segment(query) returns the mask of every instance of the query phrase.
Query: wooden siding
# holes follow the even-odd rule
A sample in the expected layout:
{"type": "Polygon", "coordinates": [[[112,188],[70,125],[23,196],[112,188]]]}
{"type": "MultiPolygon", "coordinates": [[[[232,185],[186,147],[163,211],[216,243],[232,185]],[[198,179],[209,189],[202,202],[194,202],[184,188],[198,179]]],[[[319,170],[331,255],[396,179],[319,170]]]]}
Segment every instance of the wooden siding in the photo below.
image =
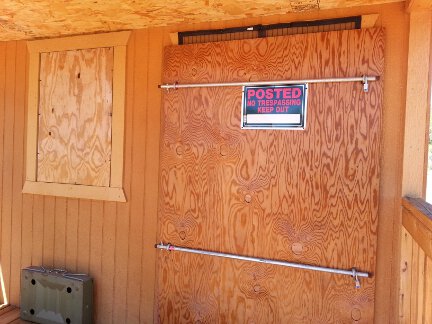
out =
{"type": "MultiPolygon", "coordinates": [[[[394,231],[399,237],[400,185],[402,146],[403,105],[405,101],[403,89],[406,83],[407,20],[402,3],[389,5],[314,13],[289,15],[190,25],[184,24],[169,28],[152,29],[133,32],[127,54],[127,98],[125,138],[125,167],[124,184],[129,203],[110,203],[22,194],[24,160],[26,81],[26,47],[24,42],[0,43],[0,205],[1,217],[0,258],[8,301],[15,305],[19,305],[19,271],[21,267],[40,264],[64,266],[73,271],[87,272],[96,278],[96,323],[153,323],[154,278],[156,253],[153,246],[157,239],[156,235],[157,193],[161,91],[156,88],[161,81],[162,54],[163,46],[170,43],[169,33],[187,30],[230,27],[339,17],[363,14],[381,14],[376,25],[386,27],[386,37],[382,161],[377,257],[375,319],[377,323],[388,323],[394,311],[394,283],[391,264],[395,240],[394,231]]],[[[399,265],[394,266],[399,272],[399,265]]]]}
{"type": "Polygon", "coordinates": [[[431,209],[425,214],[417,208],[422,204],[417,200],[404,200],[403,205],[403,224],[401,232],[401,245],[400,284],[399,317],[400,323],[432,323],[432,215],[431,209]]]}
{"type": "Polygon", "coordinates": [[[90,273],[95,279],[95,323],[135,323],[152,321],[155,253],[153,246],[156,239],[156,221],[160,103],[160,91],[156,88],[159,83],[162,63],[162,50],[166,35],[161,28],[153,31],[145,30],[134,32],[128,45],[127,74],[125,149],[125,174],[124,187],[129,203],[119,203],[84,200],[25,194],[21,194],[24,178],[24,146],[26,75],[26,42],[0,43],[0,151],[2,156],[0,162],[1,228],[1,261],[8,303],[19,305],[19,288],[20,268],[32,265],[66,267],[69,271],[90,273]]]}

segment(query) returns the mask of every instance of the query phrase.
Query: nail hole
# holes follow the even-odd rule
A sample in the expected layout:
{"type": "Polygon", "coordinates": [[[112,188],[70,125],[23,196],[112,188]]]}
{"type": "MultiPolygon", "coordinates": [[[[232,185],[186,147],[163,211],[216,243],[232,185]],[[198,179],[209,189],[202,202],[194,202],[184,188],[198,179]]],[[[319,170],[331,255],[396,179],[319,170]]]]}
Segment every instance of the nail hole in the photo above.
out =
{"type": "Polygon", "coordinates": [[[78,73],[77,78],[80,78],[80,73],[78,73]]]}
{"type": "Polygon", "coordinates": [[[66,323],[69,324],[71,323],[71,320],[68,318],[66,318],[66,323]]]}
{"type": "Polygon", "coordinates": [[[297,242],[293,243],[291,248],[293,253],[297,255],[298,255],[302,254],[303,250],[303,244],[300,242],[297,242]]]}
{"type": "Polygon", "coordinates": [[[226,145],[221,145],[220,148],[220,153],[222,156],[226,156],[228,153],[228,146],[226,145]]]}
{"type": "Polygon", "coordinates": [[[359,308],[353,308],[351,313],[352,317],[352,318],[354,321],[358,321],[360,320],[362,316],[361,311],[359,308]]]}
{"type": "Polygon", "coordinates": [[[35,285],[36,283],[36,282],[33,278],[31,281],[32,285],[35,285]]]}
{"type": "Polygon", "coordinates": [[[68,287],[67,290],[68,293],[71,293],[72,291],[71,287],[68,287]]]}
{"type": "Polygon", "coordinates": [[[52,134],[52,132],[49,132],[50,137],[52,134]]]}
{"type": "Polygon", "coordinates": [[[181,239],[181,240],[185,240],[186,236],[186,235],[185,231],[181,231],[179,234],[179,235],[181,239]]]}
{"type": "Polygon", "coordinates": [[[180,145],[176,147],[176,154],[178,155],[182,155],[184,152],[183,146],[180,145]]]}
{"type": "Polygon", "coordinates": [[[30,314],[32,315],[36,314],[35,313],[34,309],[30,309],[30,314]]]}

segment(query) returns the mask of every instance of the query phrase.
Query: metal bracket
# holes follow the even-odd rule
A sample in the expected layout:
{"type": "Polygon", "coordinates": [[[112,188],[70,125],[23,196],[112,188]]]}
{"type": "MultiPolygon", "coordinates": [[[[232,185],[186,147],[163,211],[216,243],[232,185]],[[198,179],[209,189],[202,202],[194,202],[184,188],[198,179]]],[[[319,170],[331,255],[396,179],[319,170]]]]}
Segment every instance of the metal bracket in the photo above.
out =
{"type": "Polygon", "coordinates": [[[361,288],[361,286],[357,271],[355,268],[352,268],[352,276],[355,282],[355,288],[357,289],[361,288]]]}
{"type": "Polygon", "coordinates": [[[368,78],[365,74],[363,77],[362,84],[363,82],[363,88],[364,92],[368,92],[369,89],[368,78]]]}

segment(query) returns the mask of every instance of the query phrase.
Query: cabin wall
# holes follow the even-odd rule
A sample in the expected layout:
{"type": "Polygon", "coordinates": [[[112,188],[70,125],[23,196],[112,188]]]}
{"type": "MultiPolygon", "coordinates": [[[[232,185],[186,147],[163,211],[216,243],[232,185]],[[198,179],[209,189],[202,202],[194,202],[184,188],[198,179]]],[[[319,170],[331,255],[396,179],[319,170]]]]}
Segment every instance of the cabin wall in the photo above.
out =
{"type": "Polygon", "coordinates": [[[149,323],[153,321],[154,289],[157,251],[152,247],[157,240],[157,214],[160,120],[162,91],[157,88],[161,78],[163,46],[170,44],[170,32],[198,29],[219,28],[247,25],[330,18],[354,15],[380,13],[377,25],[386,28],[384,87],[383,139],[382,148],[375,307],[375,321],[379,323],[389,322],[392,314],[397,314],[397,292],[394,284],[399,265],[391,259],[398,247],[400,221],[401,171],[406,74],[408,18],[404,11],[403,3],[394,4],[241,20],[138,30],[132,33],[127,52],[127,73],[124,186],[128,203],[105,202],[40,196],[21,193],[24,180],[24,151],[25,143],[27,54],[25,41],[0,43],[0,206],[1,216],[0,259],[6,302],[19,305],[20,268],[32,265],[64,267],[71,271],[86,272],[95,277],[95,323],[149,323]]]}
{"type": "Polygon", "coordinates": [[[399,317],[400,323],[430,323],[432,319],[432,219],[428,204],[421,199],[415,199],[408,198],[403,200],[402,217],[401,242],[400,277],[400,288],[399,317]]]}

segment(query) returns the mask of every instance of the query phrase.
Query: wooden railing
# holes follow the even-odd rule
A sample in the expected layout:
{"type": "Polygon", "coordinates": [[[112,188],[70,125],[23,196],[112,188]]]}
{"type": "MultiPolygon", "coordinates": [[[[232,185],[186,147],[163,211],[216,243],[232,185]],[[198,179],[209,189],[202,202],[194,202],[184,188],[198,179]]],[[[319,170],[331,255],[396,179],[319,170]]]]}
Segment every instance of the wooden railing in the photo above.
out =
{"type": "Polygon", "coordinates": [[[428,204],[421,199],[415,198],[404,198],[402,204],[401,256],[401,260],[399,313],[400,323],[432,323],[432,206],[428,204]]]}

